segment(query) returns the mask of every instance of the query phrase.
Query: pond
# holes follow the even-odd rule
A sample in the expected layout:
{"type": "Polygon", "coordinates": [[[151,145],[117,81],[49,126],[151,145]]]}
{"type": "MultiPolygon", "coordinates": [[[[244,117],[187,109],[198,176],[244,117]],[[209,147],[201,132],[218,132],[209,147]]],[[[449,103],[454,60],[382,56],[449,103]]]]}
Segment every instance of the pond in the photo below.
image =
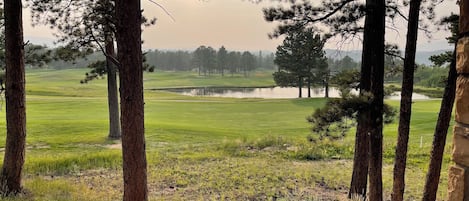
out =
{"type": "MultiPolygon", "coordinates": [[[[297,98],[299,92],[298,88],[290,87],[276,87],[254,88],[236,88],[214,87],[203,87],[199,88],[186,88],[164,89],[167,91],[189,96],[204,96],[217,97],[240,98],[267,98],[276,99],[297,98]]],[[[311,97],[325,97],[325,92],[324,88],[311,88],[311,97]]],[[[329,97],[340,97],[340,93],[338,89],[330,86],[329,91],[329,97]]],[[[418,100],[429,99],[429,97],[421,94],[413,93],[413,99],[418,100]]],[[[397,92],[391,96],[386,97],[387,99],[398,100],[400,99],[400,92],[397,92]]],[[[308,92],[308,88],[302,88],[302,96],[307,98],[308,92]]],[[[351,93],[358,93],[356,90],[351,93]]]]}

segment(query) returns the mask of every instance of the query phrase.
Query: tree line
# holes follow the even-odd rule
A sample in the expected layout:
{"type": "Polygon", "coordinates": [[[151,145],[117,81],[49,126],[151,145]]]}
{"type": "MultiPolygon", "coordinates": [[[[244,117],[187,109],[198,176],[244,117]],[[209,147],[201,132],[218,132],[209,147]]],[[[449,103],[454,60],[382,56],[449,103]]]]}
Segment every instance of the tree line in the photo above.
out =
{"type": "Polygon", "coordinates": [[[219,74],[223,75],[228,74],[247,74],[252,71],[258,69],[267,69],[272,70],[277,68],[273,61],[274,57],[274,53],[265,52],[261,51],[254,53],[247,51],[229,51],[223,46],[217,50],[209,46],[202,45],[193,51],[188,51],[180,50],[174,51],[154,50],[150,50],[145,53],[146,61],[148,64],[154,66],[156,70],[183,71],[197,71],[202,75],[219,74]]]}

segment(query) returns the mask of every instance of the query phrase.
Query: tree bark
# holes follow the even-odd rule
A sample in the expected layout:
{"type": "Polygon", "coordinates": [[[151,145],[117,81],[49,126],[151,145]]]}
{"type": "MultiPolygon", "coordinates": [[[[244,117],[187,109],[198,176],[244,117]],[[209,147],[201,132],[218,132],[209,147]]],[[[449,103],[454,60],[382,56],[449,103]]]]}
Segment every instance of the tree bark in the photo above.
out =
{"type": "Polygon", "coordinates": [[[384,57],[385,13],[385,0],[367,0],[367,15],[365,20],[364,43],[364,50],[367,45],[372,53],[368,54],[369,62],[364,61],[364,65],[371,65],[372,70],[371,89],[372,95],[370,120],[371,124],[370,148],[369,153],[369,200],[380,201],[383,199],[382,188],[382,148],[383,136],[382,132],[383,126],[383,117],[384,105],[383,101],[384,95],[384,57]]]}
{"type": "Polygon", "coordinates": [[[308,76],[308,98],[311,98],[311,76],[308,76]]]}
{"type": "Polygon", "coordinates": [[[438,188],[440,177],[441,168],[443,156],[446,140],[447,133],[449,126],[455,98],[457,74],[456,69],[456,46],[453,52],[453,57],[450,66],[447,82],[445,88],[444,93],[436,126],[434,134],[434,138],[432,144],[431,156],[430,161],[429,168],[426,177],[423,196],[423,201],[432,201],[436,200],[436,196],[438,188]]]}
{"type": "Polygon", "coordinates": [[[20,193],[22,189],[21,183],[22,173],[25,156],[26,125],[25,90],[24,50],[22,16],[22,5],[21,0],[4,0],[5,29],[6,78],[6,115],[7,133],[4,160],[0,179],[2,194],[8,195],[20,193]]]}
{"type": "Polygon", "coordinates": [[[144,201],[148,200],[147,176],[147,167],[145,147],[144,128],[144,110],[143,87],[143,78],[141,40],[141,21],[142,17],[140,0],[116,0],[116,15],[117,19],[116,36],[118,47],[118,59],[120,63],[119,71],[121,106],[122,142],[123,162],[124,190],[123,201],[144,201]]]}
{"type": "Polygon", "coordinates": [[[366,0],[367,11],[365,21],[360,84],[360,96],[368,98],[370,92],[373,94],[371,98],[371,103],[370,107],[365,107],[358,113],[357,122],[357,129],[355,145],[355,150],[353,170],[351,184],[349,194],[349,198],[360,196],[363,200],[366,196],[367,179],[368,173],[370,182],[369,189],[369,200],[377,201],[382,200],[382,143],[383,87],[384,65],[384,36],[385,32],[384,13],[384,0],[366,0]]]}
{"type": "MultiPolygon", "coordinates": [[[[109,133],[108,137],[111,139],[119,139],[121,136],[119,112],[118,87],[117,89],[117,79],[116,75],[117,71],[116,67],[109,58],[106,59],[107,71],[107,81],[108,99],[109,121],[109,133]]],[[[106,37],[105,48],[106,54],[109,56],[115,57],[114,42],[112,35],[107,35],[106,37]]]]}
{"type": "Polygon", "coordinates": [[[299,94],[299,98],[302,98],[302,77],[298,77],[298,84],[299,94]]]}
{"type": "MultiPolygon", "coordinates": [[[[370,114],[369,110],[363,110],[359,112],[357,119],[357,128],[355,140],[355,150],[353,164],[353,170],[350,188],[348,197],[349,196],[350,199],[360,197],[362,198],[359,200],[365,200],[366,196],[367,183],[368,179],[368,169],[369,165],[368,160],[369,145],[370,125],[369,118],[370,114]]],[[[362,70],[363,73],[363,67],[362,70]]]]}
{"type": "MultiPolygon", "coordinates": [[[[369,107],[364,107],[358,112],[357,119],[357,127],[355,141],[355,147],[353,165],[353,170],[348,198],[362,197],[363,201],[366,197],[368,179],[369,163],[368,153],[369,153],[370,136],[372,127],[371,128],[370,112],[369,107]]],[[[369,54],[373,54],[373,49],[369,45],[369,39],[365,38],[363,45],[361,73],[360,78],[360,92],[359,96],[366,97],[371,91],[372,65],[370,65],[369,54]]],[[[368,33],[366,37],[370,37],[368,33]]]]}
{"type": "Polygon", "coordinates": [[[329,98],[329,72],[326,76],[324,83],[325,87],[325,98],[329,98]]]}
{"type": "Polygon", "coordinates": [[[391,196],[393,201],[403,201],[403,198],[405,186],[405,174],[407,155],[409,135],[412,105],[413,82],[414,76],[415,62],[416,46],[418,34],[419,13],[420,9],[421,0],[411,0],[410,2],[408,26],[404,65],[402,87],[401,93],[400,114],[398,130],[398,136],[395,159],[393,178],[393,191],[391,196]]]}

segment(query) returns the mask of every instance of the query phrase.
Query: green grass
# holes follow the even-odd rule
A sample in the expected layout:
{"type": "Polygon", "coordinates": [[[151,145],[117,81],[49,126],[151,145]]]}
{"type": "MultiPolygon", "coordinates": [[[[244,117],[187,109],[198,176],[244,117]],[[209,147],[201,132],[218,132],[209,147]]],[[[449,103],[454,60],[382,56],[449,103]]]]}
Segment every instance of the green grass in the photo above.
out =
{"type": "MultiPolygon", "coordinates": [[[[249,99],[189,97],[166,92],[145,90],[145,122],[150,195],[150,200],[275,200],[319,200],[344,199],[350,178],[353,152],[353,130],[345,139],[335,142],[325,142],[315,145],[306,141],[310,132],[305,117],[324,104],[326,99],[249,99]]],[[[27,147],[24,183],[27,193],[19,198],[4,198],[8,200],[119,200],[122,195],[121,159],[118,141],[111,141],[106,138],[108,128],[105,78],[83,85],[79,83],[87,69],[56,71],[48,70],[28,70],[27,75],[27,147]]],[[[414,102],[411,129],[406,197],[412,199],[420,199],[428,162],[434,128],[440,104],[439,100],[414,102]]],[[[215,86],[268,86],[273,84],[270,72],[258,72],[252,77],[199,77],[196,73],[159,72],[145,75],[145,89],[174,87],[215,86]]],[[[396,143],[397,123],[384,127],[384,175],[386,197],[390,195],[394,149],[396,143]]],[[[450,157],[447,150],[445,157],[439,199],[445,198],[446,186],[446,172],[450,157]]],[[[0,113],[0,148],[4,146],[5,139],[4,105],[0,113]]],[[[388,101],[392,105],[398,107],[399,101],[388,101]]]]}
{"type": "Polygon", "coordinates": [[[145,78],[145,88],[149,89],[164,88],[186,87],[211,86],[239,87],[257,87],[274,86],[275,84],[272,78],[272,72],[266,71],[258,71],[253,73],[252,73],[247,77],[240,75],[236,75],[232,76],[228,74],[223,77],[219,75],[203,76],[198,76],[198,74],[194,72],[157,72],[151,75],[149,73],[145,78]]]}

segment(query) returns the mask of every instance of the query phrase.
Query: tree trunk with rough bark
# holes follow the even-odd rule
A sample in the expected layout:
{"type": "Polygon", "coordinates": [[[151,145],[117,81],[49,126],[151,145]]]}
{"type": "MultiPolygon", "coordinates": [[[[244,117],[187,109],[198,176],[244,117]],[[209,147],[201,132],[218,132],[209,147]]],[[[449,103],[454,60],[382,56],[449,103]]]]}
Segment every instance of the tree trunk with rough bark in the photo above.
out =
{"type": "MultiPolygon", "coordinates": [[[[382,139],[383,117],[383,104],[384,91],[383,87],[384,69],[384,45],[385,23],[385,4],[384,0],[367,0],[366,4],[367,10],[365,20],[362,63],[362,76],[361,81],[370,82],[369,85],[363,87],[369,87],[371,94],[371,101],[370,105],[365,113],[368,112],[368,116],[359,117],[365,122],[366,127],[360,128],[368,135],[369,141],[368,160],[360,161],[354,161],[354,163],[364,163],[369,162],[368,168],[369,182],[369,191],[368,196],[369,200],[378,201],[382,200],[382,139]],[[370,81],[363,80],[370,77],[370,81]]],[[[361,91],[362,95],[368,91],[361,91]]],[[[359,178],[362,180],[365,178],[359,178]]]]}
{"type": "MultiPolygon", "coordinates": [[[[369,165],[368,152],[369,154],[369,139],[371,132],[371,123],[370,118],[371,114],[369,108],[370,107],[363,107],[362,110],[358,111],[357,120],[357,127],[355,139],[355,147],[353,165],[353,171],[352,175],[350,188],[349,193],[349,198],[353,198],[360,197],[362,199],[366,198],[367,192],[368,177],[369,165]]],[[[360,80],[360,97],[368,96],[366,95],[371,92],[372,65],[364,65],[369,63],[368,54],[372,54],[373,50],[366,45],[364,40],[363,47],[362,57],[362,61],[360,80]]]]}
{"type": "MultiPolygon", "coordinates": [[[[359,112],[357,119],[357,128],[355,140],[355,150],[353,164],[353,170],[350,188],[349,193],[349,198],[361,197],[360,201],[361,200],[366,197],[367,186],[368,176],[368,168],[369,164],[368,161],[369,143],[370,125],[369,118],[370,114],[369,110],[364,110],[359,112]]],[[[363,67],[362,70],[363,73],[363,67]]]]}
{"type": "Polygon", "coordinates": [[[418,34],[418,30],[419,16],[421,0],[411,0],[410,2],[407,37],[404,64],[402,87],[401,93],[400,114],[398,130],[398,136],[395,159],[393,178],[393,191],[391,196],[393,201],[403,201],[403,198],[405,186],[405,174],[407,155],[409,135],[412,106],[413,81],[414,77],[415,62],[416,46],[418,34]]]}
{"type": "Polygon", "coordinates": [[[5,91],[6,103],[6,115],[7,133],[4,160],[0,179],[2,195],[13,195],[21,192],[22,188],[21,184],[22,172],[24,163],[25,155],[26,125],[25,87],[24,51],[22,16],[22,4],[20,0],[4,0],[5,29],[5,45],[6,67],[6,87],[5,91]]]}
{"type": "Polygon", "coordinates": [[[371,88],[372,96],[370,110],[371,115],[370,118],[371,128],[369,158],[369,200],[380,201],[383,199],[382,188],[382,148],[383,136],[382,132],[383,126],[383,117],[384,105],[383,101],[384,95],[384,57],[385,13],[385,0],[367,0],[367,4],[368,12],[365,21],[364,44],[364,48],[370,48],[371,54],[369,54],[369,64],[366,60],[363,65],[371,65],[372,71],[371,88]]]}
{"type": "MultiPolygon", "coordinates": [[[[120,139],[121,135],[119,108],[118,90],[117,83],[117,69],[114,63],[108,58],[106,59],[107,71],[107,79],[108,99],[109,121],[109,133],[108,137],[111,139],[120,139]]],[[[112,35],[106,36],[105,49],[107,55],[109,56],[116,57],[114,46],[114,41],[112,35]]]]}
{"type": "Polygon", "coordinates": [[[367,179],[369,174],[369,200],[377,201],[382,200],[382,144],[383,100],[384,92],[383,88],[384,68],[384,36],[385,32],[384,13],[384,6],[385,4],[383,0],[367,0],[366,5],[368,11],[366,15],[365,22],[363,46],[360,85],[360,95],[371,99],[370,107],[366,107],[359,111],[357,122],[358,123],[356,136],[354,161],[352,179],[349,194],[350,198],[360,196],[363,200],[366,196],[367,179]],[[373,97],[368,97],[370,92],[373,97]]]}
{"type": "Polygon", "coordinates": [[[145,147],[144,128],[144,110],[143,87],[143,78],[141,40],[141,21],[142,17],[140,0],[116,0],[116,15],[117,19],[116,34],[118,50],[118,61],[120,62],[119,71],[121,106],[122,141],[123,163],[124,189],[123,201],[144,201],[148,200],[147,176],[147,167],[145,147]]]}

